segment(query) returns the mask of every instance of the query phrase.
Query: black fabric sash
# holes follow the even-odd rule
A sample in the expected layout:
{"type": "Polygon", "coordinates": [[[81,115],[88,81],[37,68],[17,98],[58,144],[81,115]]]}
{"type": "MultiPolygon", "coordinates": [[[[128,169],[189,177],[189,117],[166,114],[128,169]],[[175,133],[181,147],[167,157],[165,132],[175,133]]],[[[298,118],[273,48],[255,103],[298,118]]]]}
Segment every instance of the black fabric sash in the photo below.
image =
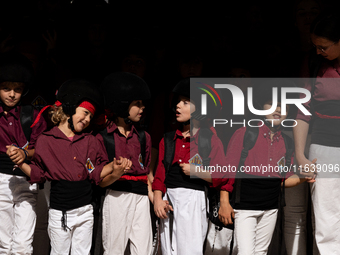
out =
{"type": "Polygon", "coordinates": [[[246,178],[242,179],[241,200],[242,202],[239,204],[235,204],[234,209],[252,210],[264,210],[277,209],[279,205],[279,196],[281,188],[281,178],[261,178],[257,177],[255,178],[246,178]]]}
{"type": "MultiPolygon", "coordinates": [[[[327,146],[336,147],[340,147],[340,119],[328,118],[320,118],[315,115],[312,124],[312,136],[311,134],[312,139],[311,144],[317,144],[327,146]]],[[[330,116],[335,116],[340,117],[340,101],[326,101],[324,102],[319,102],[315,104],[315,111],[320,114],[330,116]]]]}
{"type": "Polygon", "coordinates": [[[128,192],[141,195],[148,195],[148,188],[147,184],[141,181],[121,180],[123,181],[117,181],[110,185],[108,188],[116,191],[128,192]]]}
{"type": "Polygon", "coordinates": [[[179,164],[175,164],[170,167],[170,168],[165,180],[166,187],[169,188],[181,188],[179,187],[186,188],[203,191],[205,190],[206,182],[203,180],[199,178],[193,178],[184,174],[179,164]]]}
{"type": "Polygon", "coordinates": [[[92,203],[92,186],[89,179],[81,181],[69,181],[65,180],[51,181],[50,200],[50,207],[53,209],[64,211],[75,209],[92,203]]]}

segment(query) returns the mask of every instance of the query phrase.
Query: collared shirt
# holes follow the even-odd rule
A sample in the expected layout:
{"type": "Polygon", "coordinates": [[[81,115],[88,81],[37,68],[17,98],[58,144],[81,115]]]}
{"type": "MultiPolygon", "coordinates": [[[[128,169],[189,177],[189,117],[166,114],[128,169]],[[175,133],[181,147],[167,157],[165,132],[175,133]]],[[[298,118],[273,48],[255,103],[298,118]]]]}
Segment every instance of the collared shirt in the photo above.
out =
{"type": "MultiPolygon", "coordinates": [[[[248,168],[244,168],[244,172],[249,175],[254,175],[258,177],[284,178],[280,171],[286,162],[286,150],[285,143],[280,131],[277,131],[271,140],[271,130],[265,125],[259,128],[259,129],[258,137],[254,146],[249,152],[244,164],[244,166],[248,168]]],[[[243,147],[243,140],[246,129],[247,128],[243,127],[237,130],[236,130],[229,143],[226,154],[226,159],[231,168],[237,169],[239,164],[243,147]]],[[[235,178],[236,171],[228,171],[226,177],[229,182],[229,187],[231,178],[235,178]]],[[[293,169],[285,174],[285,178],[288,178],[294,174],[293,169]]],[[[293,163],[294,158],[292,154],[291,163],[293,163]]],[[[222,189],[226,189],[222,185],[222,189]]]]}
{"type": "MultiPolygon", "coordinates": [[[[315,83],[315,87],[313,95],[310,95],[318,102],[322,102],[334,100],[339,102],[340,98],[339,80],[340,76],[340,66],[337,60],[330,62],[332,61],[323,62],[317,75],[315,83]]],[[[299,110],[296,118],[309,122],[311,119],[311,115],[305,115],[299,110]]],[[[311,100],[307,101],[309,102],[303,104],[306,109],[310,112],[310,106],[311,100]]],[[[311,91],[311,84],[306,79],[305,88],[311,91]]],[[[302,71],[302,76],[309,77],[309,73],[307,69],[302,71]]],[[[303,98],[306,96],[302,93],[301,97],[303,98]]],[[[305,63],[305,67],[309,64],[305,63]]]]}
{"type": "MultiPolygon", "coordinates": [[[[147,175],[150,171],[149,167],[151,162],[151,139],[150,135],[146,132],[145,133],[146,138],[145,159],[142,159],[140,144],[139,139],[139,134],[136,128],[132,124],[131,131],[126,138],[119,130],[116,124],[112,123],[107,127],[107,133],[114,136],[115,146],[115,158],[118,159],[121,157],[126,158],[132,161],[132,165],[130,171],[129,169],[128,175],[147,175]]],[[[99,133],[96,137],[101,143],[104,148],[104,142],[102,137],[99,133]]]]}
{"type": "Polygon", "coordinates": [[[100,174],[103,168],[108,162],[104,147],[100,143],[92,134],[87,133],[75,134],[72,141],[56,126],[50,130],[42,133],[36,142],[35,153],[32,160],[30,182],[35,183],[54,180],[81,181],[88,178],[92,181],[97,184],[101,181],[100,174]]]}
{"type": "MultiPolygon", "coordinates": [[[[22,148],[33,149],[35,146],[36,141],[39,135],[45,130],[47,126],[46,122],[44,118],[40,118],[39,122],[32,128],[29,144],[26,138],[20,123],[20,114],[21,106],[17,106],[12,109],[5,114],[2,106],[0,103],[0,153],[5,154],[7,150],[6,147],[8,145],[14,144],[22,148]]],[[[33,120],[37,117],[39,111],[34,109],[33,120]]]]}
{"type": "MultiPolygon", "coordinates": [[[[203,159],[199,156],[198,148],[198,139],[199,131],[192,137],[188,137],[184,138],[181,131],[177,130],[174,137],[175,143],[175,152],[173,161],[172,165],[176,164],[187,163],[197,163],[203,159]]],[[[164,156],[164,137],[159,144],[159,153],[158,164],[154,180],[152,186],[153,190],[161,190],[164,195],[166,191],[165,178],[165,170],[163,162],[164,156]]],[[[223,145],[221,141],[216,134],[213,134],[211,140],[211,150],[209,155],[210,161],[210,166],[225,166],[226,162],[224,152],[223,145]]],[[[221,182],[215,178],[216,171],[211,173],[213,184],[210,186],[217,187],[221,182]]],[[[229,187],[232,189],[232,186],[229,187]]]]}

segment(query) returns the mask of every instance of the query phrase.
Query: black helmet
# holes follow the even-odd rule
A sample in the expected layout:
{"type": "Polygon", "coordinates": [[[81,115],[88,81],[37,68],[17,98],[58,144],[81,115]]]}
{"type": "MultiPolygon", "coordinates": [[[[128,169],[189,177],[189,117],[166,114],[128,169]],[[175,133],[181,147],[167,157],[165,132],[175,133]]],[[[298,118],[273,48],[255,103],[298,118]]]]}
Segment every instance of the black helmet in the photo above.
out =
{"type": "Polygon", "coordinates": [[[186,78],[178,82],[174,88],[173,88],[172,92],[178,96],[180,96],[180,95],[185,97],[190,98],[190,78],[186,78]]]}
{"type": "Polygon", "coordinates": [[[101,91],[104,97],[105,108],[107,108],[120,117],[125,118],[129,117],[128,108],[132,101],[137,100],[147,100],[151,98],[150,90],[147,84],[143,79],[136,75],[131,73],[125,72],[115,72],[105,77],[101,85],[101,91]]]}
{"type": "Polygon", "coordinates": [[[183,96],[189,98],[195,105],[195,111],[191,115],[192,118],[199,120],[203,120],[207,118],[214,118],[220,111],[222,107],[222,101],[220,97],[221,93],[217,93],[217,90],[210,85],[205,82],[201,82],[195,78],[186,78],[177,83],[177,84],[172,91],[174,95],[171,104],[174,111],[176,110],[176,106],[178,102],[178,97],[183,96]],[[207,112],[202,115],[202,101],[201,103],[202,98],[202,94],[206,94],[207,112]]]}
{"type": "Polygon", "coordinates": [[[33,67],[31,61],[22,54],[14,52],[9,52],[7,53],[3,53],[0,57],[0,83],[5,81],[16,82],[21,82],[25,84],[25,88],[23,94],[23,95],[27,94],[29,87],[33,81],[34,72],[33,67]]]}
{"type": "Polygon", "coordinates": [[[101,104],[102,100],[102,97],[98,88],[95,84],[87,80],[83,79],[72,79],[63,83],[60,87],[55,98],[62,103],[62,107],[65,114],[72,116],[75,112],[76,107],[83,101],[89,101],[94,104],[97,110],[96,111],[100,110],[102,106],[101,104]]]}

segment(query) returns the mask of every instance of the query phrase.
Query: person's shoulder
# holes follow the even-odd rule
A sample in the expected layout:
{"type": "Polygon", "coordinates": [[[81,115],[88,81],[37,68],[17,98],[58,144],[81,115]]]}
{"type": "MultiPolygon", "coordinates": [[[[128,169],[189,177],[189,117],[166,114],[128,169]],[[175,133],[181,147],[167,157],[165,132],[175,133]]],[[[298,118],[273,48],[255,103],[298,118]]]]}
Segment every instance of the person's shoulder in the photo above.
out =
{"type": "Polygon", "coordinates": [[[97,135],[100,133],[85,132],[87,133],[82,133],[82,134],[85,138],[90,140],[93,141],[98,140],[97,137],[97,135]]]}
{"type": "Polygon", "coordinates": [[[47,144],[49,141],[53,141],[55,139],[53,135],[53,130],[52,132],[53,127],[51,128],[46,130],[40,134],[37,138],[36,142],[36,146],[43,144],[47,144]]]}
{"type": "Polygon", "coordinates": [[[57,126],[53,126],[51,127],[50,127],[43,131],[39,137],[43,135],[46,136],[53,136],[55,134],[57,126]]]}
{"type": "Polygon", "coordinates": [[[238,128],[234,133],[232,137],[236,137],[241,136],[243,137],[247,129],[246,127],[240,127],[242,128],[238,128]]]}
{"type": "Polygon", "coordinates": [[[233,134],[230,139],[229,144],[228,142],[228,146],[234,146],[235,144],[236,143],[243,144],[244,136],[247,129],[246,127],[242,127],[238,129],[233,133],[233,134]]]}

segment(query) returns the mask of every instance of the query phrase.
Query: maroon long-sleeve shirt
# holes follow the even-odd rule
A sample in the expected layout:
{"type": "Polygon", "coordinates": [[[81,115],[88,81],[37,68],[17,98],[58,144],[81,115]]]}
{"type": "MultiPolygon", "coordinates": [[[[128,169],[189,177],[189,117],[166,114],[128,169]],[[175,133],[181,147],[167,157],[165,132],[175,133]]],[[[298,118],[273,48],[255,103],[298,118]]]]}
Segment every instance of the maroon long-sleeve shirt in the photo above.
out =
{"type": "Polygon", "coordinates": [[[101,181],[100,174],[103,168],[108,162],[105,150],[102,144],[92,134],[86,133],[76,134],[71,141],[56,125],[50,130],[42,133],[36,142],[35,153],[31,165],[31,174],[30,183],[38,183],[50,180],[82,181],[88,178],[93,182],[97,184],[101,181]]]}
{"type": "MultiPolygon", "coordinates": [[[[259,132],[258,137],[254,146],[249,152],[244,164],[244,166],[249,168],[244,168],[244,172],[249,175],[252,175],[258,177],[283,178],[282,174],[277,170],[285,165],[286,161],[286,150],[285,143],[280,131],[276,132],[271,141],[270,134],[270,130],[265,124],[261,127],[259,127],[259,132]],[[276,170],[273,168],[277,166],[276,170]]],[[[239,164],[243,147],[244,134],[247,128],[243,127],[235,131],[228,145],[226,156],[227,163],[231,166],[231,168],[237,169],[239,164]]],[[[237,175],[235,171],[230,171],[225,176],[226,180],[222,182],[229,180],[228,186],[234,182],[233,178],[237,175]]],[[[288,178],[294,174],[293,169],[291,169],[285,174],[285,178],[288,178]]],[[[293,163],[294,158],[292,154],[291,163],[293,163]]],[[[221,188],[225,190],[224,186],[221,188]]]]}
{"type": "MultiPolygon", "coordinates": [[[[29,144],[23,131],[20,121],[20,114],[21,106],[17,106],[12,109],[5,115],[3,108],[0,103],[0,154],[5,154],[7,150],[6,145],[14,144],[22,148],[29,149],[34,149],[36,141],[39,135],[46,129],[47,125],[44,118],[40,118],[39,122],[33,127],[31,132],[29,144]]],[[[34,109],[33,120],[37,117],[39,111],[34,109]]]]}
{"type": "MultiPolygon", "coordinates": [[[[175,145],[175,151],[174,158],[172,164],[189,163],[193,161],[199,161],[201,158],[198,151],[198,139],[199,131],[192,137],[184,138],[181,131],[177,129],[174,139],[176,140],[175,145]]],[[[152,186],[153,190],[160,190],[164,195],[166,191],[165,178],[165,168],[163,163],[164,155],[164,137],[159,144],[159,153],[158,164],[154,180],[152,186]]],[[[223,145],[221,141],[218,136],[214,134],[211,139],[211,151],[209,155],[210,161],[210,166],[215,166],[215,170],[217,165],[222,167],[227,164],[224,153],[223,145]]],[[[213,187],[217,187],[221,184],[221,180],[218,178],[221,177],[221,173],[215,171],[211,172],[212,180],[213,182],[211,186],[213,187]]],[[[224,188],[229,191],[233,190],[232,189],[232,184],[225,180],[224,188]]]]}
{"type": "MultiPolygon", "coordinates": [[[[338,61],[325,61],[321,65],[316,78],[314,92],[312,96],[317,102],[322,102],[329,101],[333,100],[338,101],[340,100],[340,88],[339,90],[340,84],[340,66],[338,61]]],[[[299,110],[296,118],[308,122],[312,119],[310,115],[305,115],[299,110]]],[[[308,64],[306,58],[301,74],[304,77],[309,77],[308,64]]],[[[311,91],[311,79],[306,79],[303,87],[311,91]]],[[[311,111],[310,107],[311,101],[310,99],[307,103],[303,104],[307,110],[311,111]]],[[[305,97],[303,94],[301,97],[305,97]]]]}
{"type": "MultiPolygon", "coordinates": [[[[115,158],[119,159],[119,157],[130,159],[132,163],[131,169],[129,170],[128,175],[137,175],[135,176],[143,175],[147,175],[150,171],[149,167],[151,162],[151,148],[152,148],[150,135],[146,131],[145,134],[146,141],[145,154],[145,158],[143,161],[141,158],[141,151],[139,139],[139,135],[137,129],[132,125],[131,131],[127,137],[120,133],[116,124],[112,123],[107,127],[107,133],[114,136],[115,146],[115,158]]],[[[101,143],[104,148],[104,141],[102,136],[99,133],[96,137],[101,143]]]]}

